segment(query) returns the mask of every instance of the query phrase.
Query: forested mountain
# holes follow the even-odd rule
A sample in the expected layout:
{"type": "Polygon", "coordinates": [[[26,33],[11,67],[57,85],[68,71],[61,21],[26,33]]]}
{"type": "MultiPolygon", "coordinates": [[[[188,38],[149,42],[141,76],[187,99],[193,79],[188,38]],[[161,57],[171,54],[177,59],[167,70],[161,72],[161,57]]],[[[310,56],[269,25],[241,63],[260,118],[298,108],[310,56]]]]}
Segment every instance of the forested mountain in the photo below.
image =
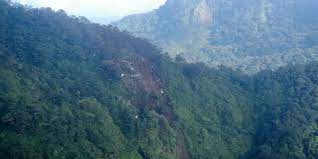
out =
{"type": "Polygon", "coordinates": [[[2,0],[0,6],[0,159],[94,159],[98,158],[113,159],[259,159],[316,159],[318,155],[318,63],[291,66],[274,71],[264,71],[252,76],[245,75],[226,68],[212,69],[202,64],[188,64],[180,57],[173,61],[166,55],[161,53],[159,49],[142,39],[133,37],[110,26],[103,26],[91,23],[84,18],[69,17],[62,11],[55,12],[48,8],[38,9],[31,9],[2,0]]]}
{"type": "Polygon", "coordinates": [[[251,74],[267,69],[275,69],[288,64],[303,63],[307,63],[311,61],[317,61],[318,57],[318,1],[316,0],[167,0],[166,4],[157,10],[145,14],[133,15],[129,16],[114,24],[122,30],[127,30],[135,35],[149,39],[161,47],[172,56],[180,54],[190,62],[203,62],[213,67],[223,65],[236,69],[242,70],[247,73],[251,74]]]}

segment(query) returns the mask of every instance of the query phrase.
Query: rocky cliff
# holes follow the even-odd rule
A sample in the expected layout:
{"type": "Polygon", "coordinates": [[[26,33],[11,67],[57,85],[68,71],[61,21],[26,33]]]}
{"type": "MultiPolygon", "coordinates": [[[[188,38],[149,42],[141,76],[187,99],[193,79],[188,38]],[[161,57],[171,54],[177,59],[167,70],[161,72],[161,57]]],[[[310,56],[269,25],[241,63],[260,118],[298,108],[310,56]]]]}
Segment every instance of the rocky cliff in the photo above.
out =
{"type": "Polygon", "coordinates": [[[274,69],[292,63],[306,63],[313,60],[317,60],[318,28],[318,2],[313,0],[209,0],[168,0],[165,5],[156,10],[149,13],[129,16],[114,24],[121,29],[129,31],[135,35],[149,39],[173,56],[180,54],[190,62],[204,62],[212,67],[223,65],[236,69],[242,70],[248,73],[254,73],[266,69],[274,69]]]}

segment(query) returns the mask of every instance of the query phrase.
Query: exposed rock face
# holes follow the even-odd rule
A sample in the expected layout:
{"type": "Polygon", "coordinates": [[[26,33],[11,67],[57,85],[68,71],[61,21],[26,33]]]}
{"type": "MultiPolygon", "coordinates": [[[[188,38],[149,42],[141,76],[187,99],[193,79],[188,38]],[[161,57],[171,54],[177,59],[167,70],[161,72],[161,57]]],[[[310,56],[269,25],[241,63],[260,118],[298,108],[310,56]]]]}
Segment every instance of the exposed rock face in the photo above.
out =
{"type": "Polygon", "coordinates": [[[275,69],[290,63],[305,63],[313,60],[317,60],[318,34],[318,1],[314,0],[169,0],[160,8],[147,14],[135,15],[129,16],[114,24],[123,30],[126,30],[136,35],[149,39],[161,47],[172,56],[179,54],[183,55],[188,62],[203,62],[213,67],[223,65],[236,69],[242,70],[248,73],[254,73],[266,69],[275,69]]]}
{"type": "Polygon", "coordinates": [[[192,15],[193,15],[192,19],[193,23],[198,24],[204,26],[208,26],[212,25],[212,20],[213,18],[212,11],[208,5],[206,1],[207,0],[202,0],[196,7],[193,12],[192,15]]]}

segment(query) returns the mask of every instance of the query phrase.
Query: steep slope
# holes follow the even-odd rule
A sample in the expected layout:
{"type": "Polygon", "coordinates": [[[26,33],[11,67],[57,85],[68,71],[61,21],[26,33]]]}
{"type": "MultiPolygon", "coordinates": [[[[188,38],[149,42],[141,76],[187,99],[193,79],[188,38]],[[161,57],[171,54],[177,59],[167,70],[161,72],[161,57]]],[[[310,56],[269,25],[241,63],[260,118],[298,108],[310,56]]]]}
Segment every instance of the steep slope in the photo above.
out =
{"type": "Polygon", "coordinates": [[[303,158],[314,159],[318,154],[317,128],[318,110],[317,106],[318,64],[291,67],[272,72],[263,72],[253,76],[247,76],[223,68],[219,70],[210,69],[201,64],[187,64],[181,57],[174,62],[160,52],[157,48],[146,41],[129,35],[109,26],[102,26],[89,23],[85,18],[68,17],[63,11],[55,12],[49,9],[30,9],[0,0],[0,150],[0,158],[24,158],[29,159],[66,158],[87,159],[91,158],[124,159],[197,159],[226,158],[233,159],[244,158],[248,159],[269,158],[303,158]]]}
{"type": "Polygon", "coordinates": [[[168,0],[164,6],[150,13],[129,16],[114,24],[122,30],[127,30],[135,35],[149,39],[173,56],[180,54],[190,62],[202,62],[206,63],[210,66],[215,66],[224,65],[235,69],[239,69],[249,73],[254,73],[266,69],[275,69],[290,63],[307,63],[308,61],[317,60],[317,53],[318,11],[318,2],[314,0],[233,0],[226,1],[222,0],[168,0]]]}
{"type": "Polygon", "coordinates": [[[0,158],[122,158],[143,158],[143,156],[153,158],[174,158],[174,133],[168,120],[173,117],[171,109],[167,103],[167,97],[160,93],[161,83],[153,68],[153,60],[158,58],[158,51],[155,47],[144,41],[120,32],[113,28],[91,24],[86,20],[81,18],[71,18],[61,11],[56,13],[49,9],[28,9],[1,1],[0,6],[0,61],[0,107],[1,111],[0,132],[0,158]]]}
{"type": "Polygon", "coordinates": [[[318,82],[317,69],[318,65],[313,63],[305,66],[299,66],[287,67],[274,72],[269,71],[260,73],[254,77],[254,93],[256,96],[257,101],[256,102],[257,108],[255,109],[261,117],[259,121],[257,131],[254,142],[254,148],[242,158],[257,159],[266,159],[277,158],[281,159],[296,158],[308,158],[312,159],[317,158],[318,152],[318,146],[317,142],[318,132],[317,99],[317,86],[318,82]]]}

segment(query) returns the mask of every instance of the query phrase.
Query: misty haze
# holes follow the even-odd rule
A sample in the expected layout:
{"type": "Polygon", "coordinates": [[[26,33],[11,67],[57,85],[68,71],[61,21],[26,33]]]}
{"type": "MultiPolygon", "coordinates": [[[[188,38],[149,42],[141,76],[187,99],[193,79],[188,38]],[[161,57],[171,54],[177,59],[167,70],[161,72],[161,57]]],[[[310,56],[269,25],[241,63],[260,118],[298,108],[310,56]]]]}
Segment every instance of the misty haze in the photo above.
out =
{"type": "Polygon", "coordinates": [[[318,0],[105,0],[0,0],[0,159],[318,159],[318,0]]]}

